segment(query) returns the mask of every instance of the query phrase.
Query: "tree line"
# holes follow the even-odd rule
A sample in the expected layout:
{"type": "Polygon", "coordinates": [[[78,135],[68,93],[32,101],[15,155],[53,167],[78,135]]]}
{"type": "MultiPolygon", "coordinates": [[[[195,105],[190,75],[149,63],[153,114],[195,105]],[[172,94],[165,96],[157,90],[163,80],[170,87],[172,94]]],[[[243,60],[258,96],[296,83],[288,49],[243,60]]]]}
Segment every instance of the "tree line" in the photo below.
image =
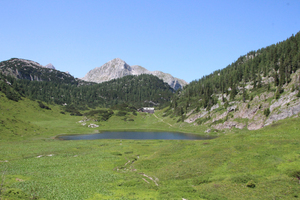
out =
{"type": "Polygon", "coordinates": [[[18,79],[8,76],[4,76],[2,73],[2,87],[13,88],[8,91],[16,91],[13,93],[20,97],[20,96],[27,97],[33,100],[40,100],[51,104],[67,105],[71,105],[77,109],[86,110],[84,109],[100,107],[108,108],[118,104],[127,103],[136,107],[149,106],[156,106],[161,107],[166,106],[172,97],[174,90],[169,85],[158,78],[156,76],[144,74],[137,76],[132,75],[97,84],[74,84],[73,80],[71,84],[54,80],[50,81],[31,81],[27,79],[18,79]],[[7,85],[6,80],[11,85],[7,85]]]}

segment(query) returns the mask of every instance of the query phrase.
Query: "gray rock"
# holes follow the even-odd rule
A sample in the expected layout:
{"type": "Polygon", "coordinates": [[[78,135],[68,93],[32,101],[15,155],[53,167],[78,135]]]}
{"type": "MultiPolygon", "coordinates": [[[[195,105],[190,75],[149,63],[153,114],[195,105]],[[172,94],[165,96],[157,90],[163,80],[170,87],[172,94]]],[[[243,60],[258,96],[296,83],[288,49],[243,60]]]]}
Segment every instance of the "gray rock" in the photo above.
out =
{"type": "MultiPolygon", "coordinates": [[[[255,119],[254,121],[250,122],[249,121],[248,127],[247,125],[248,130],[257,130],[264,127],[264,121],[262,115],[260,119],[255,119]]],[[[258,118],[257,115],[256,117],[258,118]]]]}
{"type": "Polygon", "coordinates": [[[205,116],[208,112],[204,110],[202,110],[202,112],[196,114],[189,117],[188,119],[184,120],[184,122],[191,123],[195,122],[198,118],[201,118],[205,116]]]}
{"type": "Polygon", "coordinates": [[[228,121],[224,122],[222,125],[222,123],[212,126],[214,128],[220,130],[227,129],[231,129],[233,127],[241,129],[242,129],[246,126],[242,123],[240,123],[233,121],[228,121]]]}
{"type": "Polygon", "coordinates": [[[299,104],[285,108],[279,109],[280,110],[276,113],[272,113],[266,121],[265,124],[265,126],[269,125],[273,123],[273,121],[276,121],[287,118],[300,113],[300,104],[299,104]]]}
{"type": "Polygon", "coordinates": [[[219,104],[216,104],[212,106],[210,110],[211,111],[215,110],[215,109],[219,108],[219,104]]]}
{"type": "Polygon", "coordinates": [[[285,105],[289,103],[295,99],[297,98],[295,96],[298,92],[299,91],[295,91],[290,93],[289,94],[284,96],[277,100],[273,100],[272,102],[272,106],[271,104],[270,108],[271,113],[275,108],[285,105]]]}
{"type": "Polygon", "coordinates": [[[211,131],[211,129],[208,129],[204,132],[206,133],[210,133],[211,131]]]}
{"type": "Polygon", "coordinates": [[[53,69],[57,69],[50,63],[44,66],[46,68],[53,69]]]}
{"type": "Polygon", "coordinates": [[[213,122],[217,121],[226,117],[228,113],[226,110],[223,114],[219,115],[218,115],[211,121],[213,122]]]}
{"type": "Polygon", "coordinates": [[[101,66],[89,71],[89,72],[81,79],[86,81],[99,83],[107,81],[118,78],[121,78],[128,75],[132,75],[151,74],[161,79],[165,82],[169,84],[172,88],[176,90],[183,87],[188,84],[184,80],[176,78],[170,75],[171,74],[164,73],[160,71],[154,71],[152,72],[138,65],[129,66],[127,63],[119,58],[117,58],[108,62],[101,66]]]}
{"type": "Polygon", "coordinates": [[[237,105],[233,105],[233,106],[227,108],[227,112],[231,112],[236,110],[235,109],[237,108],[237,105]]]}

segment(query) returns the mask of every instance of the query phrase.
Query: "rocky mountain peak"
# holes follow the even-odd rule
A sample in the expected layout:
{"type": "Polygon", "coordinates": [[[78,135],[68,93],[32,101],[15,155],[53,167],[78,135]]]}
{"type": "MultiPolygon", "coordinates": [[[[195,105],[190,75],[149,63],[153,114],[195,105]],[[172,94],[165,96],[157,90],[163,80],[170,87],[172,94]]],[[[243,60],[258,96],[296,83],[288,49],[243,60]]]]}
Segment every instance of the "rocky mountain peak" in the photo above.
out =
{"type": "Polygon", "coordinates": [[[131,73],[130,73],[132,70],[130,66],[124,61],[119,58],[116,58],[106,63],[100,67],[94,68],[95,69],[89,71],[82,79],[82,80],[90,82],[94,82],[99,83],[122,77],[127,75],[131,75],[131,73]]]}
{"type": "Polygon", "coordinates": [[[82,80],[90,82],[94,82],[99,83],[107,81],[129,75],[151,74],[161,79],[165,82],[169,84],[172,88],[176,90],[180,88],[184,88],[182,87],[188,84],[184,80],[180,79],[174,77],[169,74],[160,71],[156,71],[152,72],[138,65],[129,66],[126,62],[119,58],[115,58],[101,66],[89,71],[82,79],[82,80]]]}

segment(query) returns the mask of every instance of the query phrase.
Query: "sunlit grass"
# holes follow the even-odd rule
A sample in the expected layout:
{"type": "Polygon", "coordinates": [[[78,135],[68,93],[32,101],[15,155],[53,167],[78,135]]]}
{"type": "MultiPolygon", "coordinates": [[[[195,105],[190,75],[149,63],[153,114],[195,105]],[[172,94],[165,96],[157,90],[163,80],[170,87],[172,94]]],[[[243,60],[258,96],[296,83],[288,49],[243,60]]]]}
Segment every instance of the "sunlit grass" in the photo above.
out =
{"type": "Polygon", "coordinates": [[[103,130],[154,130],[187,132],[199,134],[203,134],[207,127],[184,123],[176,123],[176,119],[162,117],[164,111],[159,111],[155,113],[159,120],[153,115],[140,113],[136,116],[129,116],[135,121],[125,121],[120,117],[114,116],[106,122],[87,122],[99,124],[99,128],[89,128],[78,123],[82,118],[60,113],[60,107],[51,106],[52,111],[40,109],[36,103],[26,100],[14,104],[1,99],[1,112],[5,113],[1,119],[6,124],[2,127],[0,146],[0,182],[1,198],[14,199],[32,199],[36,198],[53,199],[199,199],[297,199],[300,191],[297,176],[300,171],[300,151],[299,118],[292,118],[280,121],[257,131],[251,131],[235,129],[225,132],[215,132],[220,136],[214,140],[192,141],[150,140],[98,140],[76,141],[62,141],[50,139],[56,135],[67,134],[93,133],[103,130]],[[11,119],[18,120],[15,124],[11,119]]]}

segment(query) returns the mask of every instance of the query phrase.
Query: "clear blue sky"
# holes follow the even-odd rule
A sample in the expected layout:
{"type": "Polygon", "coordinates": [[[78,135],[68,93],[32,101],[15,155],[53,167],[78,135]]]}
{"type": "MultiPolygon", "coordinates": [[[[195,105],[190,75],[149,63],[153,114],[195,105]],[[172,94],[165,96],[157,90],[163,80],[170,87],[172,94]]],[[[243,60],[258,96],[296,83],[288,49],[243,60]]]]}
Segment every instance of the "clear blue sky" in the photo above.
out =
{"type": "Polygon", "coordinates": [[[14,57],[32,60],[44,65],[51,63],[60,71],[68,71],[76,77],[83,77],[88,71],[105,63],[115,58],[121,58],[130,65],[140,65],[151,71],[159,70],[190,82],[214,71],[225,67],[250,51],[259,49],[284,40],[300,31],[300,0],[232,0],[228,1],[214,0],[207,1],[195,0],[67,0],[0,0],[0,28],[0,62],[14,57]]]}

